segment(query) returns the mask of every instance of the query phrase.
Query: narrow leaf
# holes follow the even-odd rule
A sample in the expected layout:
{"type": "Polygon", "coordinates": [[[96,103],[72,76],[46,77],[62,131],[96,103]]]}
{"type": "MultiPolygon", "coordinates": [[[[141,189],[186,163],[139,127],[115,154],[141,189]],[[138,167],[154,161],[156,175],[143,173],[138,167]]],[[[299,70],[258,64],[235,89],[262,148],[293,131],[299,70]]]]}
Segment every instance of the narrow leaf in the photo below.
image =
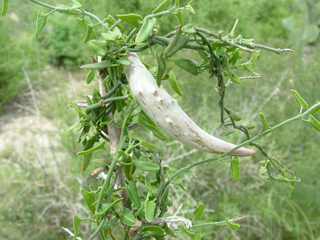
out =
{"type": "Polygon", "coordinates": [[[100,56],[105,56],[107,54],[107,50],[104,48],[107,46],[107,42],[106,41],[102,41],[92,40],[89,42],[89,46],[91,50],[95,53],[100,56]]]}
{"type": "Polygon", "coordinates": [[[103,61],[96,63],[89,64],[83,65],[82,64],[81,68],[86,69],[101,69],[110,67],[119,66],[119,64],[115,64],[108,60],[103,60],[103,61]]]}
{"type": "Polygon", "coordinates": [[[153,201],[146,200],[145,205],[145,218],[148,222],[152,222],[152,221],[154,218],[156,203],[153,201]]]}
{"type": "Polygon", "coordinates": [[[77,215],[74,215],[73,220],[74,236],[74,238],[72,239],[76,240],[77,238],[77,234],[79,226],[80,226],[81,220],[77,215]]]}
{"type": "Polygon", "coordinates": [[[302,99],[302,98],[296,91],[292,89],[291,92],[293,96],[294,96],[297,102],[300,106],[301,107],[305,109],[308,109],[308,105],[304,99],[302,99]]]}
{"type": "Polygon", "coordinates": [[[205,209],[205,205],[204,203],[200,203],[198,207],[194,210],[193,214],[194,216],[192,220],[193,222],[195,219],[201,221],[201,218],[203,214],[205,209]]]}
{"type": "Polygon", "coordinates": [[[93,204],[95,201],[95,196],[94,192],[89,192],[84,189],[81,189],[81,193],[90,211],[94,214],[95,212],[95,206],[94,208],[93,204]]]}
{"type": "Polygon", "coordinates": [[[42,12],[44,11],[40,10],[38,12],[36,24],[36,28],[35,37],[37,38],[46,24],[46,22],[47,16],[42,12]]]}
{"type": "Polygon", "coordinates": [[[311,124],[316,130],[320,132],[320,124],[319,122],[313,115],[309,114],[309,120],[311,124]]]}
{"type": "Polygon", "coordinates": [[[159,127],[154,127],[154,126],[148,123],[143,119],[141,115],[139,115],[137,122],[141,124],[143,126],[147,128],[152,131],[155,135],[157,137],[163,141],[166,141],[166,137],[162,134],[158,128],[159,127]]]}
{"type": "Polygon", "coordinates": [[[81,156],[84,155],[91,153],[98,150],[103,149],[106,142],[107,141],[104,141],[102,142],[95,147],[93,148],[91,148],[87,150],[78,152],[77,155],[81,156]]]}
{"type": "Polygon", "coordinates": [[[177,236],[174,231],[170,228],[169,228],[167,224],[164,224],[163,228],[167,234],[169,234],[171,237],[176,238],[177,238],[177,236]]]}
{"type": "Polygon", "coordinates": [[[234,181],[237,181],[240,177],[240,163],[239,158],[237,155],[231,163],[230,165],[231,175],[231,176],[234,181]]]}
{"type": "Polygon", "coordinates": [[[144,227],[143,227],[141,231],[143,232],[144,236],[154,235],[158,234],[162,234],[166,232],[159,226],[146,226],[144,227]]]}
{"type": "Polygon", "coordinates": [[[124,199],[122,198],[120,198],[116,200],[112,203],[102,203],[99,211],[96,211],[97,216],[98,215],[101,215],[105,213],[108,210],[119,203],[124,199]]]}
{"type": "Polygon", "coordinates": [[[226,219],[226,225],[228,226],[233,230],[237,230],[241,227],[239,226],[241,225],[235,224],[231,222],[230,221],[227,217],[226,219]]]}
{"type": "Polygon", "coordinates": [[[95,74],[95,70],[91,69],[90,70],[86,77],[86,82],[87,84],[91,83],[91,82],[94,78],[95,74]]]}
{"type": "Polygon", "coordinates": [[[158,13],[165,10],[168,10],[172,2],[172,0],[164,0],[157,8],[152,11],[153,14],[158,13]]]}
{"type": "Polygon", "coordinates": [[[188,72],[192,74],[193,75],[197,76],[198,74],[199,64],[195,61],[191,59],[179,58],[175,58],[171,60],[178,66],[188,72]]]}
{"type": "Polygon", "coordinates": [[[79,2],[75,0],[71,0],[73,4],[73,7],[72,5],[71,10],[77,9],[82,7],[82,6],[79,2]]]}
{"type": "Polygon", "coordinates": [[[133,155],[133,159],[137,168],[142,171],[149,172],[155,172],[159,171],[160,167],[157,164],[146,161],[141,160],[137,158],[134,156],[133,155]]]}
{"type": "Polygon", "coordinates": [[[125,66],[129,66],[131,63],[127,56],[123,56],[117,60],[118,63],[125,66]]]}
{"type": "Polygon", "coordinates": [[[130,199],[133,205],[138,209],[140,208],[140,201],[138,192],[136,186],[135,182],[132,180],[130,180],[129,184],[127,186],[127,191],[130,199]]]}
{"type": "Polygon", "coordinates": [[[156,22],[156,18],[152,18],[151,21],[149,18],[145,18],[145,19],[141,28],[138,33],[135,41],[138,43],[145,41],[148,37],[149,35],[153,30],[156,22]]]}
{"type": "Polygon", "coordinates": [[[126,224],[124,225],[132,226],[136,223],[136,219],[129,209],[127,207],[122,214],[120,218],[121,223],[126,224]]]}
{"type": "Polygon", "coordinates": [[[70,131],[78,127],[79,126],[81,121],[80,122],[80,118],[76,123],[66,129],[66,131],[70,131]]]}
{"type": "Polygon", "coordinates": [[[69,99],[68,104],[75,109],[79,116],[80,119],[84,114],[81,110],[81,108],[74,102],[70,100],[69,99]]]}
{"type": "Polygon", "coordinates": [[[117,14],[116,16],[123,21],[135,27],[135,28],[139,28],[139,20],[140,22],[143,18],[142,16],[137,14],[132,13],[130,14],[117,14]]]}
{"type": "Polygon", "coordinates": [[[156,81],[158,86],[160,87],[162,79],[162,77],[165,71],[166,67],[166,60],[163,56],[163,54],[158,55],[156,52],[156,57],[158,65],[156,77],[156,81]]]}
{"type": "Polygon", "coordinates": [[[118,218],[116,217],[110,220],[105,222],[102,228],[103,229],[108,229],[117,223],[118,218]]]}
{"type": "Polygon", "coordinates": [[[3,0],[2,11],[1,12],[1,16],[4,17],[6,13],[8,8],[9,0],[3,0]]]}
{"type": "MultiPolygon", "coordinates": [[[[317,107],[311,111],[310,110],[310,114],[315,114],[319,112],[320,112],[320,106],[317,107]]],[[[316,104],[319,102],[314,103],[316,104]]]]}
{"type": "Polygon", "coordinates": [[[161,197],[160,200],[159,204],[162,206],[166,206],[168,203],[168,197],[169,191],[169,187],[166,187],[166,188],[163,192],[161,197]]]}
{"type": "Polygon", "coordinates": [[[144,140],[141,139],[139,140],[142,145],[148,147],[150,149],[157,149],[157,146],[154,145],[150,143],[144,141],[144,140]]]}
{"type": "Polygon", "coordinates": [[[259,113],[259,117],[263,125],[263,128],[266,129],[271,129],[271,128],[266,121],[266,119],[265,115],[261,112],[259,113]]]}
{"type": "Polygon", "coordinates": [[[181,12],[182,11],[178,11],[176,15],[179,21],[181,26],[185,25],[184,24],[183,16],[181,12]]]}

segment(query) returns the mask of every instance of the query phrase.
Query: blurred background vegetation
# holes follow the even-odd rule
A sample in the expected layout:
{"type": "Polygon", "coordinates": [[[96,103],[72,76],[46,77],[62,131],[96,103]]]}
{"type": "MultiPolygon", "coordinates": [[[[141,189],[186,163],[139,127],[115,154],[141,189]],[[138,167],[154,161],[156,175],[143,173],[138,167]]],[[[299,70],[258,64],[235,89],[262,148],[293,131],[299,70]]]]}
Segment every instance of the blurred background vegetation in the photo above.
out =
{"type": "MultiPolygon", "coordinates": [[[[68,99],[76,100],[83,99],[85,94],[91,94],[91,87],[85,85],[86,71],[80,70],[79,65],[90,62],[90,52],[87,44],[83,44],[84,33],[77,25],[75,17],[56,13],[48,18],[48,22],[38,39],[34,38],[36,15],[40,7],[24,0],[11,0],[7,16],[0,20],[0,105],[1,112],[0,149],[0,195],[2,200],[0,206],[0,239],[68,239],[68,235],[60,227],[72,228],[73,213],[82,217],[89,216],[80,194],[80,188],[98,184],[96,179],[88,174],[94,167],[80,174],[80,160],[75,153],[79,150],[77,146],[77,133],[64,131],[76,120],[76,115],[67,105],[68,99]]],[[[235,183],[231,178],[228,163],[215,162],[198,167],[181,178],[188,192],[183,191],[175,184],[171,192],[174,202],[171,214],[183,203],[180,213],[188,217],[200,201],[206,204],[205,221],[220,221],[228,218],[246,216],[239,222],[241,229],[235,232],[226,227],[202,228],[203,239],[320,239],[320,183],[319,179],[320,163],[319,133],[303,122],[285,126],[259,142],[273,155],[294,171],[302,181],[293,191],[291,199],[287,198],[288,190],[285,184],[263,181],[259,176],[259,161],[264,160],[262,155],[241,159],[241,179],[235,183]]],[[[238,17],[240,21],[236,32],[246,38],[254,38],[256,43],[283,48],[292,48],[296,52],[279,55],[268,52],[262,52],[257,62],[257,71],[263,76],[260,80],[244,80],[241,84],[229,87],[226,97],[226,105],[241,114],[243,124],[259,124],[257,113],[262,110],[271,126],[297,114],[300,110],[289,90],[295,88],[310,105],[320,98],[320,52],[319,48],[320,0],[224,0],[203,0],[192,3],[197,15],[185,15],[185,21],[217,31],[222,30],[229,31],[238,17]]],[[[214,89],[216,83],[205,74],[196,78],[178,69],[174,70],[184,97],[180,98],[173,93],[182,107],[201,127],[212,133],[223,134],[218,128],[219,121],[217,101],[219,97],[214,89]]],[[[150,13],[161,1],[123,0],[81,0],[83,8],[103,18],[110,14],[135,12],[144,15],[150,13]]],[[[211,155],[192,150],[173,140],[166,143],[159,142],[146,132],[146,136],[161,149],[164,163],[169,165],[173,170],[197,159],[202,159],[211,155]]],[[[174,18],[163,18],[157,25],[160,32],[166,32],[172,29],[174,18]]],[[[81,223],[81,236],[88,236],[92,231],[87,223],[81,223]]],[[[239,132],[225,139],[239,143],[243,138],[239,132]]],[[[52,0],[48,3],[70,5],[69,1],[52,0]]],[[[196,59],[193,52],[187,50],[184,55],[196,59]]],[[[145,59],[149,58],[152,64],[149,52],[145,52],[145,59]]]]}

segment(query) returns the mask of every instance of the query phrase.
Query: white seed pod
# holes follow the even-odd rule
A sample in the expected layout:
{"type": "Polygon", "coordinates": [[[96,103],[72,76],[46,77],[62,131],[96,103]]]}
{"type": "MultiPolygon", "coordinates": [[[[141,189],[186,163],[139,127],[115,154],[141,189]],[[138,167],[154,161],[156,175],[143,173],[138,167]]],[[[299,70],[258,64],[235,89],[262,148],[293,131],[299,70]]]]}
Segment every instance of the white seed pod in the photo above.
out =
{"type": "MultiPolygon", "coordinates": [[[[212,153],[223,153],[235,147],[236,145],[222,140],[209,134],[196,125],[184,111],[179,107],[177,100],[171,97],[162,87],[158,87],[155,79],[141,62],[137,54],[135,53],[131,53],[127,55],[132,64],[128,66],[124,66],[126,76],[130,86],[133,95],[140,106],[147,115],[161,128],[178,140],[186,145],[199,150],[212,153]]],[[[248,156],[253,155],[257,152],[253,149],[248,149],[242,147],[229,154],[229,155],[248,156]]]]}

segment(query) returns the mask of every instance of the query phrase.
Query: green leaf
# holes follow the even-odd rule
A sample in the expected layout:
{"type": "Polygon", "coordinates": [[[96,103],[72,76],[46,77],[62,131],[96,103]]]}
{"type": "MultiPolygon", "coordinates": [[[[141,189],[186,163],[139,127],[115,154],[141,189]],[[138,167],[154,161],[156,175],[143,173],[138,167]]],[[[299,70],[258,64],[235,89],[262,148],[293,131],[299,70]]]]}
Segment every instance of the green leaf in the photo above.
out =
{"type": "MultiPolygon", "coordinates": [[[[320,106],[317,107],[311,111],[310,110],[310,114],[315,114],[319,112],[320,112],[320,106]]],[[[314,103],[316,104],[319,102],[314,103]]]]}
{"type": "Polygon", "coordinates": [[[163,54],[158,55],[156,52],[156,57],[158,66],[157,70],[156,79],[157,85],[160,87],[162,79],[162,77],[165,71],[166,65],[166,60],[163,56],[163,54]]]}
{"type": "Polygon", "coordinates": [[[122,37],[122,33],[118,27],[116,27],[111,31],[106,32],[108,33],[101,33],[102,36],[105,40],[110,41],[116,41],[116,40],[121,38],[122,37]]]}
{"type": "Polygon", "coordinates": [[[4,17],[6,13],[8,8],[9,0],[3,0],[2,11],[1,12],[1,16],[4,17]]]}
{"type": "Polygon", "coordinates": [[[73,4],[73,5],[70,10],[72,10],[77,9],[82,7],[82,6],[79,2],[75,0],[71,0],[73,4]]]}
{"type": "Polygon", "coordinates": [[[157,146],[154,145],[150,143],[144,141],[144,140],[141,139],[139,140],[142,145],[148,147],[150,149],[157,149],[157,146]]]}
{"type": "Polygon", "coordinates": [[[251,55],[250,60],[252,63],[255,62],[255,61],[258,57],[260,54],[260,50],[259,50],[255,52],[251,55]]]}
{"type": "Polygon", "coordinates": [[[151,32],[153,31],[156,22],[156,18],[152,18],[150,21],[150,19],[146,17],[140,30],[139,31],[135,40],[135,42],[140,43],[146,40],[151,32]]]}
{"type": "Polygon", "coordinates": [[[104,40],[92,40],[89,42],[89,46],[91,50],[95,53],[100,56],[105,56],[107,54],[107,50],[104,48],[107,46],[107,42],[104,40]]]}
{"type": "Polygon", "coordinates": [[[146,200],[145,205],[145,218],[148,222],[152,222],[154,218],[155,211],[156,205],[157,204],[153,201],[146,200]]]}
{"type": "Polygon", "coordinates": [[[320,132],[320,124],[319,122],[313,115],[309,114],[309,120],[311,124],[316,130],[320,132]]]}
{"type": "Polygon", "coordinates": [[[143,18],[142,16],[137,14],[132,13],[130,14],[116,14],[117,17],[123,21],[135,27],[135,28],[139,28],[139,20],[140,22],[143,18]]]}
{"type": "Polygon", "coordinates": [[[39,10],[38,12],[36,24],[36,28],[35,37],[37,38],[46,24],[47,17],[48,16],[44,14],[42,10],[39,10]]]}
{"type": "Polygon", "coordinates": [[[205,205],[204,203],[200,203],[198,207],[194,210],[193,214],[194,216],[192,220],[193,222],[196,218],[196,220],[201,221],[201,218],[203,214],[205,209],[205,205]]]}
{"type": "Polygon", "coordinates": [[[235,224],[231,222],[230,221],[227,217],[226,219],[226,225],[228,226],[233,230],[237,230],[241,227],[239,226],[241,225],[235,224]]]}
{"type": "Polygon", "coordinates": [[[127,207],[121,215],[120,219],[121,223],[126,224],[124,225],[132,226],[136,223],[136,219],[135,217],[127,207]]]}
{"type": "Polygon", "coordinates": [[[92,155],[92,153],[88,153],[90,154],[83,155],[82,158],[82,163],[81,167],[83,173],[84,172],[88,166],[90,162],[92,155]]]}
{"type": "MultiPolygon", "coordinates": [[[[113,17],[112,15],[108,15],[107,20],[106,18],[106,22],[110,24],[110,25],[114,25],[112,24],[116,23],[116,21],[113,17]]],[[[122,25],[118,23],[117,26],[119,26],[120,29],[123,29],[123,26],[122,25]]]]}
{"type": "Polygon", "coordinates": [[[181,29],[184,33],[189,34],[196,34],[196,30],[194,28],[195,25],[190,23],[188,24],[183,26],[181,29]]]}
{"type": "Polygon", "coordinates": [[[103,229],[108,229],[117,223],[118,219],[116,216],[115,218],[114,218],[110,220],[105,222],[102,228],[103,229]]]}
{"type": "Polygon", "coordinates": [[[189,237],[194,238],[195,237],[195,233],[186,229],[184,225],[181,225],[180,227],[181,231],[189,236],[189,237]]]}
{"type": "Polygon", "coordinates": [[[89,64],[83,65],[82,64],[81,68],[86,69],[101,69],[111,67],[119,66],[119,64],[115,64],[108,60],[103,60],[103,61],[96,63],[89,64]]]}
{"type": "Polygon", "coordinates": [[[167,234],[168,234],[172,237],[177,238],[177,236],[174,231],[170,228],[168,226],[166,222],[163,227],[163,228],[167,234]]]}
{"type": "Polygon", "coordinates": [[[73,220],[74,236],[74,238],[72,239],[76,240],[77,238],[77,234],[79,226],[80,226],[81,220],[77,215],[74,215],[73,220]]]}
{"type": "Polygon", "coordinates": [[[188,192],[183,185],[182,181],[180,181],[179,180],[178,185],[183,191],[188,192]]]}
{"type": "Polygon", "coordinates": [[[80,125],[81,121],[80,120],[80,118],[76,123],[66,129],[66,131],[70,131],[76,128],[80,125]]]}
{"type": "Polygon", "coordinates": [[[263,125],[263,129],[271,129],[271,127],[267,124],[265,115],[261,112],[259,113],[259,117],[263,125]]]}
{"type": "Polygon", "coordinates": [[[291,89],[291,92],[293,96],[294,96],[297,102],[300,106],[301,107],[305,109],[309,108],[308,107],[308,105],[304,99],[302,99],[302,98],[295,90],[291,89]]]}
{"type": "Polygon", "coordinates": [[[101,149],[104,149],[104,144],[105,146],[106,141],[104,141],[102,142],[95,147],[93,148],[91,148],[87,150],[78,152],[77,155],[81,156],[84,155],[88,154],[101,149]]]}
{"type": "Polygon", "coordinates": [[[133,155],[133,159],[137,168],[142,171],[149,172],[155,172],[159,171],[160,167],[157,164],[146,161],[141,160],[137,158],[134,156],[133,155]]]}
{"type": "MultiPolygon", "coordinates": [[[[126,177],[129,181],[132,180],[133,180],[133,175],[135,168],[136,167],[132,164],[130,165],[124,165],[123,167],[123,171],[126,177]]],[[[126,162],[127,163],[132,163],[132,157],[128,156],[126,162]]]]}
{"type": "Polygon", "coordinates": [[[146,236],[160,234],[166,233],[165,232],[161,227],[157,226],[146,226],[144,227],[143,227],[141,231],[142,231],[143,235],[146,236]]]}
{"type": "Polygon", "coordinates": [[[240,177],[240,163],[239,158],[237,155],[233,160],[232,162],[231,160],[230,168],[231,172],[231,176],[234,181],[237,181],[240,177]]]}
{"type": "Polygon", "coordinates": [[[83,18],[83,22],[81,23],[80,24],[78,20],[77,20],[80,25],[84,30],[86,33],[85,40],[84,38],[84,43],[85,43],[91,39],[96,39],[97,37],[95,31],[94,31],[92,22],[90,18],[91,17],[86,16],[83,18]],[[84,24],[85,28],[85,30],[83,27],[84,24]]]}
{"type": "Polygon", "coordinates": [[[136,186],[135,182],[132,180],[130,180],[129,184],[127,186],[127,191],[130,199],[133,205],[138,209],[140,208],[140,201],[138,192],[136,186]]]}
{"type": "Polygon", "coordinates": [[[127,56],[123,56],[117,60],[117,64],[118,63],[125,66],[129,66],[131,63],[127,56]]]}
{"type": "Polygon", "coordinates": [[[77,22],[83,31],[86,32],[87,31],[87,27],[83,18],[81,19],[82,18],[77,18],[77,22]]]}
{"type": "Polygon", "coordinates": [[[164,56],[167,58],[171,57],[172,56],[178,51],[181,49],[189,42],[190,38],[186,35],[182,35],[183,31],[182,33],[181,27],[179,27],[173,39],[167,47],[164,52],[164,56]]]}
{"type": "Polygon", "coordinates": [[[69,99],[68,103],[71,107],[75,109],[79,116],[80,119],[84,114],[81,110],[81,108],[74,102],[70,100],[69,99]]]}
{"type": "Polygon", "coordinates": [[[96,211],[97,216],[98,215],[101,215],[105,213],[108,210],[119,203],[124,199],[122,198],[120,198],[116,200],[112,203],[102,203],[99,211],[96,211]]]}
{"type": "Polygon", "coordinates": [[[89,192],[84,189],[81,189],[81,193],[90,211],[94,214],[95,212],[95,206],[94,208],[93,204],[95,201],[95,196],[94,192],[89,192]]]}
{"type": "Polygon", "coordinates": [[[159,205],[162,206],[167,206],[168,202],[168,199],[169,187],[166,187],[162,194],[161,198],[160,199],[159,205]]]}
{"type": "Polygon", "coordinates": [[[145,181],[144,182],[145,186],[148,190],[148,192],[152,194],[156,192],[155,191],[152,187],[150,180],[148,176],[145,176],[145,181]]]}
{"type": "Polygon", "coordinates": [[[193,75],[197,76],[198,74],[199,64],[195,61],[191,59],[179,58],[173,58],[172,61],[178,66],[188,72],[192,74],[193,75]]]}
{"type": "Polygon", "coordinates": [[[194,240],[201,240],[201,229],[199,228],[197,228],[195,234],[194,240]]]}
{"type": "Polygon", "coordinates": [[[157,137],[163,141],[166,141],[166,137],[162,134],[158,128],[159,127],[155,127],[149,123],[148,123],[142,118],[141,114],[140,114],[137,121],[139,123],[143,126],[147,128],[152,131],[155,135],[157,137]]]}
{"type": "Polygon", "coordinates": [[[238,49],[236,49],[232,54],[229,60],[229,63],[234,66],[235,66],[238,60],[241,59],[240,50],[238,49]]]}
{"type": "Polygon", "coordinates": [[[184,25],[183,16],[181,12],[182,11],[178,11],[176,15],[176,16],[178,19],[181,26],[183,26],[184,25]]]}
{"type": "Polygon", "coordinates": [[[237,121],[241,121],[242,119],[240,115],[239,115],[231,109],[230,108],[226,108],[226,110],[227,110],[229,115],[232,120],[237,121]]]}
{"type": "Polygon", "coordinates": [[[164,0],[157,8],[152,11],[153,14],[158,13],[162,11],[168,10],[172,2],[172,0],[164,0]]]}
{"type": "Polygon", "coordinates": [[[92,83],[91,82],[94,78],[95,74],[95,70],[91,69],[90,70],[86,77],[86,83],[88,84],[92,83]]]}
{"type": "Polygon", "coordinates": [[[285,183],[289,182],[289,180],[283,176],[282,175],[278,175],[277,178],[278,182],[285,182],[285,183]]]}

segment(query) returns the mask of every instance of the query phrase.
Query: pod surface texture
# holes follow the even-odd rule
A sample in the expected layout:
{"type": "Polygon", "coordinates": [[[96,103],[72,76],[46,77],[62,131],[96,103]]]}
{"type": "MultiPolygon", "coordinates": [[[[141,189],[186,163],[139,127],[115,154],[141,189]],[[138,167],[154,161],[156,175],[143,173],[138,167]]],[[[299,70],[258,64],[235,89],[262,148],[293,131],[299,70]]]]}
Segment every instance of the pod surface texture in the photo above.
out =
{"type": "MultiPolygon", "coordinates": [[[[193,121],[179,106],[177,100],[171,97],[162,87],[158,87],[155,79],[142,63],[136,53],[131,53],[127,55],[132,65],[124,66],[126,76],[130,86],[133,95],[140,106],[147,115],[161,128],[178,140],[186,145],[201,151],[221,154],[235,147],[235,145],[215,137],[209,134],[196,125],[193,121]]],[[[255,155],[256,150],[241,147],[228,155],[247,156],[255,155]]]]}

